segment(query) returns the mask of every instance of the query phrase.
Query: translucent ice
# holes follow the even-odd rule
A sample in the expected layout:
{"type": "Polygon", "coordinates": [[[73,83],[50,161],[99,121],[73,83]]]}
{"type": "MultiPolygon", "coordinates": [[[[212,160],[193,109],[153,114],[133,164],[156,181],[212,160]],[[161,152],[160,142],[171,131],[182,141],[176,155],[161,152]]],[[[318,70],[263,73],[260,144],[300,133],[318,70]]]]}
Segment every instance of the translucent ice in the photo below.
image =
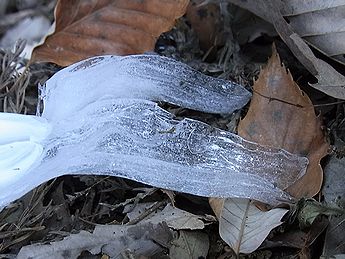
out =
{"type": "Polygon", "coordinates": [[[44,110],[42,117],[0,113],[0,207],[4,206],[45,181],[64,174],[88,174],[111,175],[130,179],[158,187],[209,197],[242,197],[254,199],[275,205],[281,200],[292,198],[282,190],[304,175],[308,160],[289,153],[285,151],[261,146],[247,141],[234,134],[211,127],[201,122],[189,119],[176,121],[171,114],[157,106],[153,101],[166,101],[197,110],[218,113],[230,112],[241,107],[248,101],[249,93],[239,85],[205,76],[176,61],[158,56],[140,55],[125,57],[104,56],[77,63],[59,72],[50,79],[43,94],[44,110]],[[18,131],[10,130],[16,126],[18,131]]]}
{"type": "Polygon", "coordinates": [[[211,113],[230,113],[241,108],[249,101],[251,94],[240,85],[220,79],[216,80],[192,69],[187,65],[169,58],[156,55],[136,55],[123,57],[115,56],[102,56],[89,59],[71,66],[54,75],[47,83],[46,96],[46,105],[43,116],[50,120],[61,120],[97,99],[106,97],[117,98],[137,98],[154,101],[164,101],[184,107],[211,113]]]}

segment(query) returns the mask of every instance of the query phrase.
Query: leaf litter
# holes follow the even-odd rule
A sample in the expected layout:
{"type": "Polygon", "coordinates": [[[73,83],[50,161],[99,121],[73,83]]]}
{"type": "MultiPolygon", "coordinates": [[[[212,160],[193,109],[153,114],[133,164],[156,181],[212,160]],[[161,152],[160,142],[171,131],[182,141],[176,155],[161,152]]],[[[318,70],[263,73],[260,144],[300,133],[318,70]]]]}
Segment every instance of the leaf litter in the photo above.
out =
{"type": "Polygon", "coordinates": [[[130,226],[111,225],[96,226],[92,233],[83,230],[76,234],[72,234],[65,238],[61,241],[57,241],[50,244],[44,245],[39,244],[26,246],[19,251],[17,258],[63,258],[67,256],[72,259],[77,258],[84,250],[89,251],[92,255],[99,254],[106,255],[112,258],[123,258],[127,253],[131,254],[130,250],[136,253],[132,255],[152,256],[164,250],[159,245],[155,243],[155,238],[159,238],[162,239],[162,235],[168,240],[163,240],[168,244],[172,236],[168,227],[164,223],[155,225],[150,223],[144,225],[130,226]]]}
{"type": "MultiPolygon", "coordinates": [[[[119,179],[114,181],[112,178],[106,177],[102,181],[99,177],[76,177],[64,177],[58,179],[51,189],[60,198],[53,201],[53,204],[48,203],[48,206],[53,206],[54,202],[59,203],[67,200],[65,194],[61,194],[61,189],[65,193],[67,192],[71,202],[58,207],[63,211],[66,210],[71,210],[69,214],[64,214],[63,218],[68,219],[72,215],[74,219],[73,219],[71,227],[61,229],[63,230],[51,231],[50,240],[63,236],[68,236],[72,229],[89,229],[90,233],[92,230],[93,222],[105,223],[107,218],[109,220],[116,224],[122,220],[121,215],[121,206],[116,206],[125,201],[127,204],[133,202],[133,206],[135,209],[136,204],[140,204],[142,198],[136,199],[135,197],[138,192],[141,188],[137,188],[137,184],[119,179]],[[79,209],[84,211],[83,213],[83,217],[78,213],[79,209]],[[101,205],[94,206],[99,200],[103,204],[101,205]],[[60,191],[56,192],[55,191],[58,185],[60,190],[60,191]],[[79,181],[83,178],[87,181],[79,181]],[[84,188],[85,185],[90,187],[84,188]]],[[[188,29],[185,25],[185,18],[181,18],[178,22],[172,32],[167,33],[163,36],[164,40],[164,43],[160,42],[160,53],[169,55],[182,59],[186,62],[208,74],[229,78],[236,78],[237,81],[246,83],[251,82],[251,78],[246,77],[257,73],[253,73],[247,70],[250,66],[244,67],[245,71],[235,70],[233,66],[237,64],[238,60],[236,61],[229,56],[228,63],[229,67],[224,66],[220,67],[217,63],[211,64],[214,60],[210,59],[205,62],[201,61],[203,54],[198,54],[197,42],[189,38],[191,34],[189,34],[188,29]],[[195,45],[191,45],[193,41],[195,45]],[[186,29],[186,31],[181,31],[186,29]]],[[[308,258],[308,250],[312,252],[316,246],[311,246],[315,240],[319,240],[320,233],[325,229],[320,224],[316,224],[318,220],[311,225],[311,227],[307,228],[306,233],[308,241],[297,247],[303,250],[300,255],[308,258]]],[[[188,197],[186,201],[186,196],[182,194],[176,193],[175,200],[177,206],[182,207],[191,212],[202,210],[205,210],[205,202],[201,204],[197,197],[188,197]],[[181,197],[183,197],[183,200],[181,204],[181,197]]],[[[21,240],[21,243],[12,243],[6,251],[15,251],[19,246],[15,244],[27,244],[27,241],[41,241],[40,237],[34,238],[41,232],[41,239],[47,232],[38,227],[31,230],[33,234],[23,236],[18,239],[11,239],[14,240],[21,240]]],[[[287,56],[282,55],[284,61],[298,80],[300,85],[305,86],[305,82],[309,79],[302,78],[306,75],[292,66],[295,64],[290,62],[286,63],[287,56]]],[[[228,248],[225,246],[215,247],[213,239],[210,239],[210,247],[209,254],[213,256],[225,255],[229,255],[228,248]]],[[[280,236],[277,232],[282,231],[281,236],[288,235],[287,231],[291,225],[291,221],[287,221],[288,224],[285,224],[277,230],[274,231],[269,235],[268,240],[273,240],[271,236],[280,236]]],[[[227,121],[230,118],[224,117],[220,117],[216,115],[212,115],[200,114],[198,119],[205,120],[212,124],[217,123],[215,119],[210,120],[206,117],[213,118],[218,118],[217,120],[227,121]]],[[[154,191],[148,195],[138,195],[146,200],[156,201],[162,199],[160,192],[154,191]]],[[[337,107],[336,115],[341,117],[341,111],[342,103],[331,106],[327,106],[326,112],[334,110],[335,107],[337,107]]],[[[262,52],[264,45],[260,45],[260,47],[254,42],[248,44],[254,49],[258,49],[261,56],[265,57],[263,52],[262,52]]],[[[193,113],[185,109],[172,109],[168,106],[164,104],[164,107],[170,110],[182,111],[183,116],[189,116],[193,113]]],[[[223,122],[220,124],[223,129],[236,129],[236,123],[232,122],[228,126],[223,122]]],[[[267,254],[277,254],[275,249],[268,251],[264,243],[262,252],[268,256],[265,252],[270,252],[267,254]]],[[[49,229],[50,223],[45,220],[50,218],[46,214],[46,219],[42,218],[42,224],[49,229]]],[[[241,51],[247,51],[249,47],[245,47],[246,42],[243,40],[240,46],[241,51]]],[[[17,203],[12,204],[11,211],[15,213],[17,206],[21,203],[17,203]]],[[[45,206],[51,194],[48,192],[42,197],[46,197],[44,202],[45,206]]],[[[262,256],[261,252],[255,252],[248,256],[262,256]]],[[[335,114],[325,113],[330,117],[326,118],[326,122],[332,118],[335,114]]],[[[220,7],[223,16],[225,13],[223,7],[227,5],[223,3],[220,7]]],[[[208,231],[209,226],[206,226],[206,229],[202,231],[213,235],[214,233],[208,231]]],[[[250,65],[258,66],[255,60],[250,60],[250,65]]],[[[279,246],[281,244],[278,240],[274,241],[274,246],[279,246]]],[[[315,98],[314,94],[307,91],[308,94],[311,98],[315,98]]],[[[3,225],[0,232],[8,227],[8,225],[3,225]]],[[[335,225],[332,231],[341,229],[335,225]]],[[[219,51],[213,58],[218,58],[220,54],[219,51]]],[[[334,102],[334,100],[327,98],[326,101],[334,102]]],[[[59,225],[59,219],[55,221],[57,226],[59,225]]],[[[282,247],[278,250],[283,252],[285,250],[282,247]]],[[[8,213],[8,210],[1,212],[2,217],[4,212],[8,213]]],[[[16,220],[16,216],[13,216],[12,221],[16,220]]],[[[287,242],[285,247],[291,247],[287,242]]],[[[259,36],[256,36],[260,40],[263,38],[259,36]]],[[[236,42],[236,37],[231,41],[236,42]]],[[[325,179],[327,179],[326,171],[325,173],[325,179]]],[[[237,119],[240,112],[237,112],[237,119]]],[[[337,235],[335,235],[335,242],[337,238],[337,235]]],[[[129,252],[129,256],[134,255],[129,252]]],[[[25,98],[29,97],[27,93],[25,98]]],[[[9,213],[8,215],[13,215],[15,214],[9,213]]],[[[279,251],[277,255],[281,256],[279,251]]],[[[28,89],[32,88],[32,84],[28,89]]],[[[26,197],[30,197],[29,193],[26,197]]],[[[234,32],[238,31],[236,28],[234,32]]],[[[296,229],[291,232],[294,233],[296,229]]],[[[11,236],[10,232],[7,233],[11,236]]],[[[331,132],[333,129],[331,126],[331,132]]]]}
{"type": "MultiPolygon", "coordinates": [[[[333,154],[325,168],[325,181],[322,190],[326,204],[327,205],[333,207],[333,209],[337,209],[338,213],[334,213],[329,219],[329,226],[326,232],[325,240],[323,250],[323,256],[337,256],[342,257],[345,253],[345,238],[343,234],[345,230],[345,194],[344,190],[345,180],[343,170],[345,161],[343,157],[339,157],[335,154],[333,154]],[[339,209],[342,209],[342,213],[339,213],[339,209]]],[[[345,142],[344,141],[344,126],[341,124],[339,128],[339,133],[335,135],[335,147],[343,147],[345,142]]],[[[328,213],[328,210],[325,211],[328,213]]]]}
{"type": "Polygon", "coordinates": [[[313,76],[317,78],[318,82],[310,85],[319,90],[335,98],[345,99],[345,93],[344,89],[345,81],[345,77],[340,73],[331,65],[320,58],[316,57],[308,45],[296,31],[300,31],[305,36],[305,40],[338,61],[343,62],[344,44],[343,45],[344,30],[342,13],[344,8],[344,3],[335,1],[330,5],[325,5],[320,1],[311,1],[298,3],[298,1],[249,1],[229,0],[233,3],[252,12],[273,24],[277,32],[290,49],[295,56],[313,76]],[[333,45],[331,53],[326,49],[333,45]],[[302,17],[303,22],[295,23],[302,17]],[[284,19],[291,19],[291,24],[284,19]],[[288,17],[283,17],[285,11],[288,17]],[[314,23],[319,24],[313,28],[314,23]],[[331,36],[333,40],[329,40],[331,36]]]}

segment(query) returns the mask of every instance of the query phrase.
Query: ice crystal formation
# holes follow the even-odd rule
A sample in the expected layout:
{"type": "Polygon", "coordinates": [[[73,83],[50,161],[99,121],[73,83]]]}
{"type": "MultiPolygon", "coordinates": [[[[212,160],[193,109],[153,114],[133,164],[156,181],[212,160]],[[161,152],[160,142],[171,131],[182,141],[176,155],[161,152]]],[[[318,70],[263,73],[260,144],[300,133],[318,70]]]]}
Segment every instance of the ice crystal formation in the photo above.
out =
{"type": "Polygon", "coordinates": [[[130,179],[157,187],[209,197],[245,197],[268,203],[273,205],[291,198],[283,190],[304,174],[308,160],[282,150],[265,147],[245,140],[234,134],[210,126],[204,123],[187,118],[181,121],[176,120],[173,115],[159,107],[155,102],[163,101],[192,109],[210,113],[230,113],[244,106],[250,98],[250,93],[240,85],[227,81],[208,77],[175,60],[157,55],[136,55],[127,57],[109,56],[101,56],[79,62],[56,73],[47,83],[41,94],[44,105],[42,116],[35,116],[0,113],[0,208],[44,182],[55,177],[67,174],[89,174],[110,175],[130,179]]]}

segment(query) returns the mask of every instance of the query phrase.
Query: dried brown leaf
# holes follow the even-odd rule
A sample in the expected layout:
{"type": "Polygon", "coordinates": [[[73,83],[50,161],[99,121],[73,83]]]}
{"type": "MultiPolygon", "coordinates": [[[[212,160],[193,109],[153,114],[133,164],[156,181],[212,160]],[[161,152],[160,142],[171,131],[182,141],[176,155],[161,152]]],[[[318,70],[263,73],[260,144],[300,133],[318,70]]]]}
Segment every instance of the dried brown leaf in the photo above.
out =
{"type": "Polygon", "coordinates": [[[239,124],[238,130],[239,134],[246,139],[265,145],[284,149],[292,153],[308,157],[309,163],[306,174],[288,188],[288,192],[297,198],[302,197],[311,197],[320,191],[323,178],[323,172],[319,161],[327,154],[329,146],[324,136],[319,118],[316,117],[313,105],[307,95],[303,93],[295,82],[290,74],[281,63],[279,56],[274,47],[272,56],[268,62],[267,66],[262,70],[258,79],[254,84],[253,89],[253,96],[250,107],[246,116],[239,124]]]}
{"type": "Polygon", "coordinates": [[[33,53],[32,61],[49,61],[64,66],[70,65],[70,64],[92,56],[104,54],[114,54],[121,55],[141,53],[153,50],[157,37],[163,32],[167,31],[174,25],[175,19],[184,14],[188,4],[189,0],[144,0],[140,1],[134,0],[100,0],[96,1],[92,0],[59,0],[56,7],[55,12],[56,25],[54,33],[46,38],[44,44],[36,48],[33,53]]]}
{"type": "Polygon", "coordinates": [[[201,49],[205,51],[209,51],[212,47],[217,45],[221,41],[222,35],[220,35],[219,27],[222,26],[220,9],[218,4],[214,3],[202,4],[206,1],[202,0],[192,0],[189,5],[187,9],[186,16],[190,23],[193,29],[196,33],[199,39],[201,49]]]}
{"type": "Polygon", "coordinates": [[[297,248],[302,250],[307,250],[317,239],[324,231],[328,225],[328,221],[326,217],[323,217],[313,223],[312,227],[311,227],[304,231],[300,230],[293,229],[289,230],[285,229],[284,233],[277,233],[270,239],[265,241],[262,247],[263,249],[267,248],[280,247],[290,247],[297,248]]]}
{"type": "Polygon", "coordinates": [[[216,198],[211,197],[210,199],[209,197],[209,203],[212,209],[215,214],[216,217],[219,221],[221,214],[222,210],[224,206],[224,203],[226,199],[222,199],[216,198]]]}

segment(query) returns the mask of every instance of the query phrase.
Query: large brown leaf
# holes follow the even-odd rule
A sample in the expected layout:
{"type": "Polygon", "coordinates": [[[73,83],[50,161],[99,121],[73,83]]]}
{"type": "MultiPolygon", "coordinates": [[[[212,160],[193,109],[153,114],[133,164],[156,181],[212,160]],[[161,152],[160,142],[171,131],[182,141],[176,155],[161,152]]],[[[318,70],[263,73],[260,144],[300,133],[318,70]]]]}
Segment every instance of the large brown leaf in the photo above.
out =
{"type": "Polygon", "coordinates": [[[297,84],[293,81],[292,77],[281,64],[280,59],[274,47],[272,56],[268,62],[267,66],[262,70],[258,79],[254,84],[253,89],[253,96],[250,107],[246,116],[239,124],[238,131],[241,136],[247,139],[261,144],[285,149],[292,153],[308,157],[309,163],[306,174],[293,185],[288,188],[288,192],[298,198],[303,196],[308,197],[314,196],[320,190],[323,177],[323,172],[319,162],[327,153],[329,146],[324,136],[319,118],[316,117],[313,105],[307,95],[301,91],[297,84]]]}
{"type": "Polygon", "coordinates": [[[222,26],[220,9],[218,4],[214,3],[210,3],[204,4],[205,0],[192,0],[189,5],[186,12],[186,16],[191,24],[191,26],[198,36],[201,49],[206,52],[211,50],[211,48],[215,47],[223,40],[220,31],[220,27],[222,26]]]}
{"type": "Polygon", "coordinates": [[[50,61],[65,66],[88,57],[104,54],[114,54],[121,55],[141,53],[153,50],[157,37],[163,32],[167,31],[174,25],[175,19],[183,15],[190,0],[77,0],[59,0],[56,7],[55,12],[56,25],[54,33],[46,38],[44,44],[36,48],[33,53],[32,61],[50,61]]]}

